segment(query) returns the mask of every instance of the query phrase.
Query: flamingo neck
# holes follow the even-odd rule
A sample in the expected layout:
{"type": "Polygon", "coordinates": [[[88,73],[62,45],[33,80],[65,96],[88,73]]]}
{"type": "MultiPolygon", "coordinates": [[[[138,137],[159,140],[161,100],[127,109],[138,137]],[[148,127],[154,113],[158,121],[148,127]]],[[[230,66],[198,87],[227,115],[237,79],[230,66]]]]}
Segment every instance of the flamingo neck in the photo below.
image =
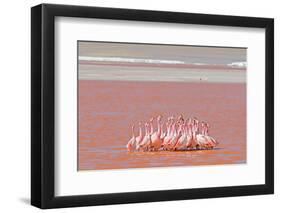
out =
{"type": "Polygon", "coordinates": [[[160,122],[161,121],[157,120],[157,133],[159,137],[161,135],[161,131],[160,122]]]}
{"type": "Polygon", "coordinates": [[[170,124],[168,124],[167,127],[167,135],[170,136],[170,124]]]}
{"type": "Polygon", "coordinates": [[[140,124],[139,129],[139,136],[142,137],[142,128],[140,124]]]}
{"type": "Polygon", "coordinates": [[[134,126],[132,126],[132,137],[135,137],[134,132],[134,126]]]}
{"type": "Polygon", "coordinates": [[[145,136],[149,135],[148,134],[148,128],[146,124],[145,126],[145,136]]]}
{"type": "Polygon", "coordinates": [[[153,134],[154,130],[153,129],[153,123],[151,121],[150,126],[150,134],[153,134]]]}
{"type": "Polygon", "coordinates": [[[207,126],[205,130],[205,135],[209,135],[209,130],[207,126]]]}

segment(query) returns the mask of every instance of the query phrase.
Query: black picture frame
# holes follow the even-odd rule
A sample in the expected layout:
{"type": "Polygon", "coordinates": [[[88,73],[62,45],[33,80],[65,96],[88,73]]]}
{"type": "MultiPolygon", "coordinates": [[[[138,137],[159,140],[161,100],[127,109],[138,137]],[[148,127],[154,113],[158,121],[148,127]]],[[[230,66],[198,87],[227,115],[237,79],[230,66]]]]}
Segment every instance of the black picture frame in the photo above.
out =
{"type": "Polygon", "coordinates": [[[216,198],[220,197],[270,194],[274,193],[274,19],[266,18],[201,14],[156,11],[123,9],[119,9],[96,7],[74,6],[46,4],[42,4],[31,8],[31,204],[42,209],[51,208],[69,207],[112,204],[133,203],[162,201],[207,198],[216,198]],[[54,155],[55,145],[55,87],[54,83],[55,73],[54,65],[55,56],[54,52],[55,48],[54,43],[54,21],[57,16],[69,17],[92,18],[154,22],[209,25],[247,27],[254,28],[264,28],[266,36],[265,61],[265,85],[266,103],[265,110],[266,119],[265,152],[265,184],[257,185],[235,186],[216,187],[212,188],[184,189],[156,191],[103,194],[63,196],[56,197],[54,194],[55,184],[54,155]]]}

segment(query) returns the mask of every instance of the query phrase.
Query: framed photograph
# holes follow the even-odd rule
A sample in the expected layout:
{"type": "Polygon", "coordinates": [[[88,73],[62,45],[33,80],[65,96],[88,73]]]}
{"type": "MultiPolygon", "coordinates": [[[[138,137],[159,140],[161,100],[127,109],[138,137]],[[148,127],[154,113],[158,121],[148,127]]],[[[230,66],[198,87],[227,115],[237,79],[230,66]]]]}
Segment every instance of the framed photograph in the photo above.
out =
{"type": "Polygon", "coordinates": [[[40,208],[51,208],[129,203],[268,194],[274,193],[274,20],[269,18],[246,17],[110,8],[42,4],[31,8],[31,59],[32,120],[31,161],[31,204],[40,208]]]}

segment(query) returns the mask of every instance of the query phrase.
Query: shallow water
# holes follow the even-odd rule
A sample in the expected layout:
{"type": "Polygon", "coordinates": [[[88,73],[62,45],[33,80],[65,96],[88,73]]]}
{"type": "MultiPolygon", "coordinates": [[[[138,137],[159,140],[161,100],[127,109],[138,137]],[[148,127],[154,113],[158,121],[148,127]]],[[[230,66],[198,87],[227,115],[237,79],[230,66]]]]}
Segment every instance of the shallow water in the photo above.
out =
{"type": "Polygon", "coordinates": [[[190,83],[156,82],[133,82],[111,81],[79,80],[79,113],[78,170],[111,169],[139,168],[152,167],[185,166],[227,164],[246,163],[246,84],[218,83],[190,83]],[[212,150],[167,152],[169,151],[139,153],[128,153],[126,149],[126,145],[131,136],[131,124],[136,124],[140,121],[147,121],[150,117],[159,115],[160,114],[167,118],[167,116],[183,114],[184,117],[195,116],[200,120],[208,121],[211,127],[209,134],[221,143],[216,149],[212,150]]]}

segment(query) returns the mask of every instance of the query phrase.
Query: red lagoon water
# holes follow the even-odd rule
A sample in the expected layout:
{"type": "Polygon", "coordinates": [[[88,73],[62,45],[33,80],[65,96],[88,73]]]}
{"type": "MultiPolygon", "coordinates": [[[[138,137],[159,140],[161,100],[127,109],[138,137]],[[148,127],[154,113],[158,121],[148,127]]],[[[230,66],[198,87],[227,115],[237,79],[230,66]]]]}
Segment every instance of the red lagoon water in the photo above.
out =
{"type": "Polygon", "coordinates": [[[151,167],[186,166],[229,164],[246,163],[246,84],[230,84],[196,83],[128,82],[83,80],[79,80],[79,114],[78,169],[83,170],[110,169],[140,168],[151,167]],[[140,121],[146,121],[151,117],[160,114],[165,117],[173,115],[184,115],[184,117],[195,116],[200,120],[204,120],[210,123],[210,134],[220,142],[218,149],[210,150],[173,152],[163,151],[159,152],[133,153],[128,153],[125,147],[131,136],[131,124],[136,124],[140,121]]]}

